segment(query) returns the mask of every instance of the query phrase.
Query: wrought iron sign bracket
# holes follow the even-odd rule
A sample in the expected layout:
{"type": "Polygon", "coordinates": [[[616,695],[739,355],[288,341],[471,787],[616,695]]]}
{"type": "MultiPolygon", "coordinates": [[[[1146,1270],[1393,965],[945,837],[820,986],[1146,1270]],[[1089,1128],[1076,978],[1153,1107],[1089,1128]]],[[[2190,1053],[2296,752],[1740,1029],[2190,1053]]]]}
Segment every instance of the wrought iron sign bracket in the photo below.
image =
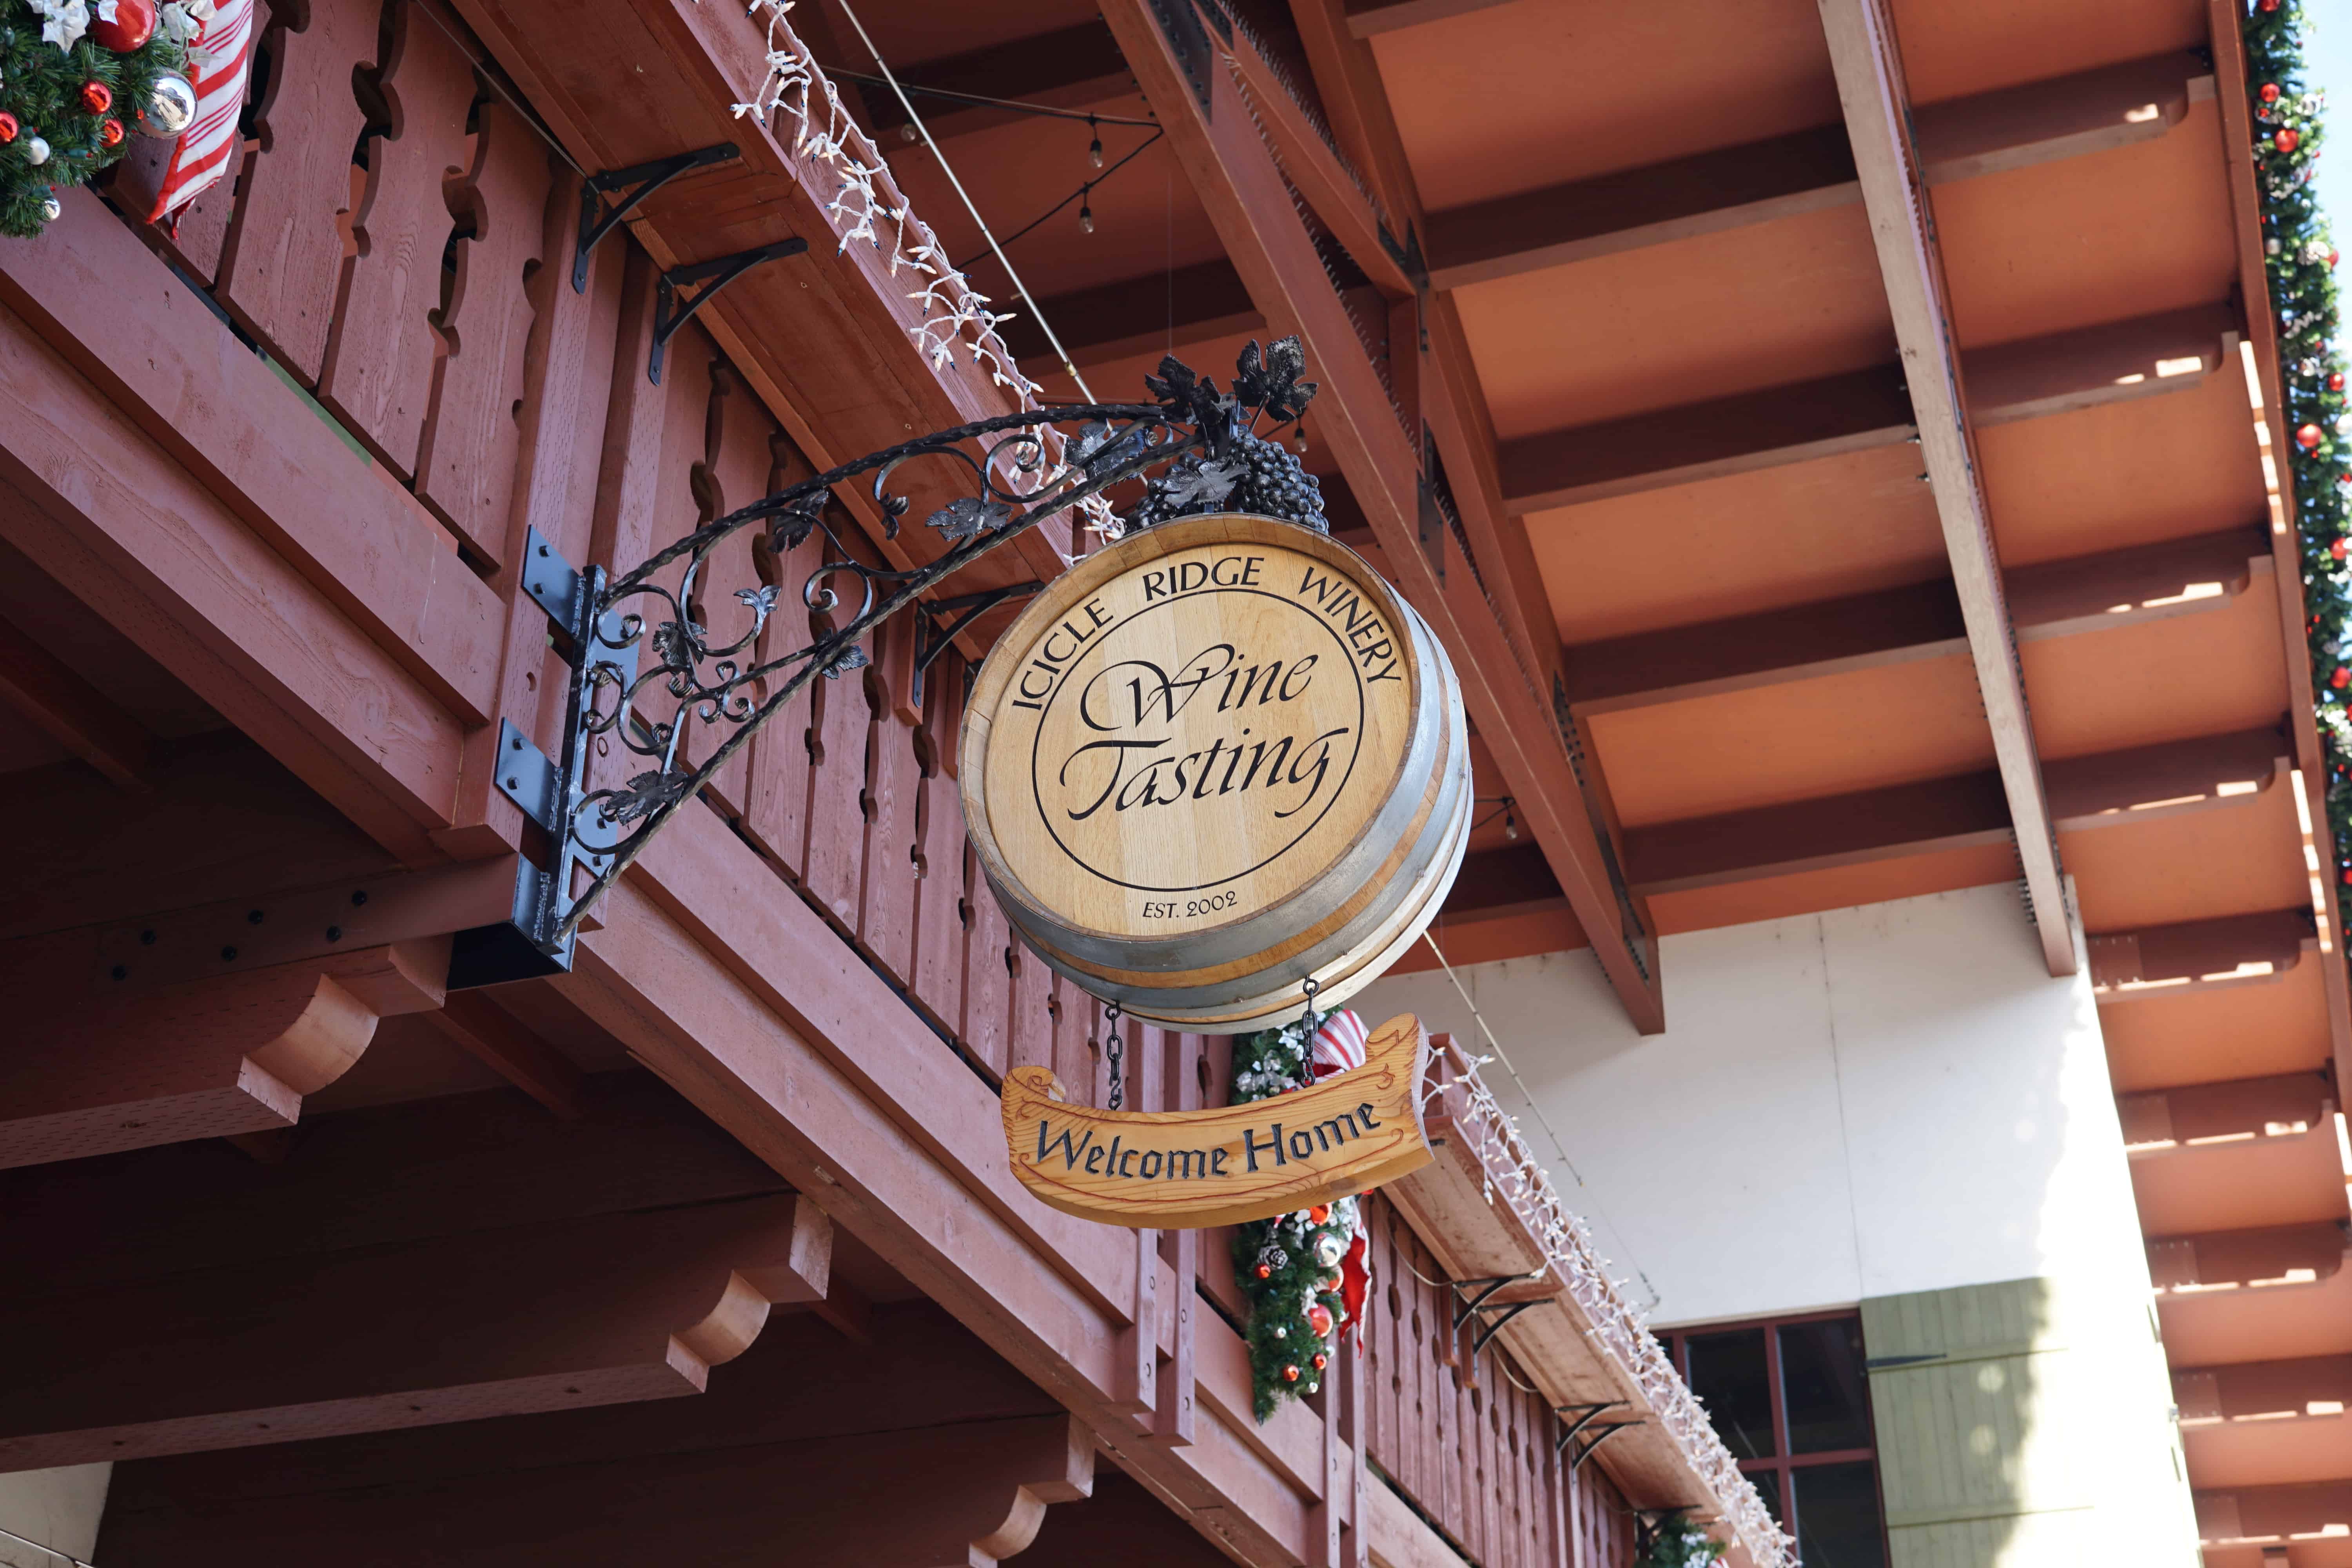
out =
{"type": "Polygon", "coordinates": [[[1589,1428],[1589,1433],[1580,1443],[1570,1441],[1566,1446],[1571,1452],[1569,1464],[1569,1473],[1573,1476],[1600,1447],[1617,1433],[1646,1424],[1639,1419],[1621,1422],[1601,1424],[1589,1428]]]}
{"type": "Polygon", "coordinates": [[[708,261],[672,268],[663,273],[657,283],[653,342],[649,363],[649,381],[659,385],[667,342],[704,306],[748,271],[764,262],[805,253],[808,241],[797,237],[708,261]],[[680,306],[680,290],[698,282],[706,285],[680,306]]]}
{"type": "Polygon", "coordinates": [[[1565,1425],[1555,1445],[1556,1455],[1562,1452],[1602,1415],[1609,1411],[1626,1407],[1623,1400],[1554,1407],[1555,1416],[1567,1417],[1573,1412],[1576,1419],[1565,1425]]]}
{"type": "Polygon", "coordinates": [[[590,258],[595,247],[629,213],[665,184],[688,171],[732,160],[740,155],[736,143],[726,142],[621,169],[586,176],[582,183],[582,205],[572,272],[574,292],[585,292],[590,258]],[[604,196],[620,193],[620,200],[607,212],[604,206],[604,196]]]}
{"type": "Polygon", "coordinates": [[[1033,581],[928,603],[924,607],[929,613],[950,615],[954,617],[942,628],[927,620],[919,624],[911,700],[919,706],[923,700],[926,672],[964,630],[983,615],[1010,599],[1030,595],[1041,591],[1045,584],[1033,581]]]}
{"type": "Polygon", "coordinates": [[[1505,1287],[1523,1279],[1526,1276],[1514,1274],[1452,1281],[1451,1287],[1456,1301],[1452,1325],[1456,1331],[1475,1314],[1485,1311],[1503,1310],[1504,1303],[1489,1304],[1489,1300],[1505,1287]]]}

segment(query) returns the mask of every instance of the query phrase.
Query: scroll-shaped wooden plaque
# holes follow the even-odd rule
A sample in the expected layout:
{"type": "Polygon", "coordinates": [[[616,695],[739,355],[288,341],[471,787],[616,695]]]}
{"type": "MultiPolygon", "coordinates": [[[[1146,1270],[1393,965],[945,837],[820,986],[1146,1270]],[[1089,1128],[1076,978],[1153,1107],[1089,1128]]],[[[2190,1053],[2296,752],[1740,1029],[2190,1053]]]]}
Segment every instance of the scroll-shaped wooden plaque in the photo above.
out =
{"type": "Polygon", "coordinates": [[[1084,1218],[1134,1227],[1192,1229],[1265,1218],[1361,1192],[1404,1175],[1431,1162],[1419,1095],[1429,1056],[1428,1037],[1416,1016],[1403,1014],[1371,1033],[1365,1064],[1287,1095],[1220,1109],[1160,1112],[1117,1111],[1068,1103],[1055,1074],[1041,1066],[1015,1068],[1003,1083],[1003,1115],[1014,1174],[1042,1202],[1084,1218]]]}

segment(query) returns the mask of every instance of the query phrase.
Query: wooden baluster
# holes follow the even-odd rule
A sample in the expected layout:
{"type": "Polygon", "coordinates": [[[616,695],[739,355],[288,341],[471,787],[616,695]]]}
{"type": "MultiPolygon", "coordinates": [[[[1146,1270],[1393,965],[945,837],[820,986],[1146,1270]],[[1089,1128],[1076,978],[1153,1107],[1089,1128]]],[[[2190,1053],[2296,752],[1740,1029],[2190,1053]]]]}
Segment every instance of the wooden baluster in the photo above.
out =
{"type": "Polygon", "coordinates": [[[963,1010],[957,1032],[973,1056],[1000,1077],[1009,1068],[1009,997],[1011,978],[1007,953],[1013,940],[992,889],[977,865],[976,858],[968,851],[965,880],[969,929],[963,991],[963,1010]]]}
{"type": "MultiPolygon", "coordinates": [[[[698,478],[703,521],[725,515],[763,496],[773,464],[772,447],[776,426],[763,405],[733,369],[722,362],[714,368],[704,463],[698,478]]],[[[752,610],[738,596],[764,587],[754,559],[757,525],[743,529],[716,546],[707,557],[697,584],[698,617],[715,646],[724,646],[743,637],[752,624],[752,610]]],[[[730,816],[741,817],[749,807],[750,759],[742,752],[713,779],[712,790],[730,816]]],[[[732,738],[740,727],[723,718],[718,724],[698,726],[691,754],[698,763],[732,738]]],[[[756,647],[730,656],[740,669],[758,662],[756,647]]],[[[802,618],[783,605],[780,592],[777,614],[796,626],[802,618]]],[[[756,704],[760,693],[747,689],[746,696],[756,704]]]]}
{"type": "Polygon", "coordinates": [[[484,566],[502,565],[520,449],[528,351],[536,310],[530,281],[542,264],[543,223],[551,181],[548,153],[530,125],[503,101],[490,98],[480,104],[472,164],[450,204],[464,216],[469,234],[456,243],[456,279],[440,330],[447,349],[435,378],[417,461],[416,491],[453,530],[484,566]]]}
{"type": "Polygon", "coordinates": [[[392,46],[379,82],[391,115],[390,129],[368,142],[366,178],[351,220],[356,253],[349,258],[319,382],[319,398],[403,479],[414,474],[442,340],[432,321],[444,304],[443,257],[454,226],[443,183],[467,168],[467,124],[475,89],[471,62],[444,29],[415,13],[415,0],[403,0],[393,9],[392,46]]]}
{"type": "MultiPolygon", "coordinates": [[[[1137,1429],[1148,1435],[1156,1428],[1155,1411],[1159,1384],[1157,1352],[1160,1275],[1157,1231],[1140,1227],[1134,1232],[1136,1272],[1130,1324],[1120,1332],[1117,1372],[1120,1381],[1113,1408],[1130,1415],[1137,1429]]],[[[1145,1111],[1160,1110],[1168,1033],[1157,1026],[1130,1025],[1126,1028],[1122,1081],[1125,1110],[1145,1111]]]]}
{"type": "Polygon", "coordinates": [[[966,839],[955,772],[955,742],[961,707],[963,668],[961,656],[950,649],[933,665],[925,679],[923,727],[918,738],[917,756],[921,773],[916,815],[916,901],[911,922],[914,936],[912,989],[918,1002],[946,1027],[960,1032],[967,932],[962,913],[966,839]]]}
{"type": "MultiPolygon", "coordinates": [[[[867,825],[865,804],[868,733],[875,719],[861,676],[854,670],[832,679],[822,675],[813,681],[814,709],[810,728],[813,773],[803,880],[807,891],[847,931],[856,929],[867,825]]],[[[808,617],[816,636],[846,624],[858,614],[860,595],[856,576],[841,573],[827,581],[843,601],[832,613],[808,617]]]]}
{"type": "Polygon", "coordinates": [[[866,762],[867,846],[856,931],[860,943],[889,977],[907,986],[913,984],[917,896],[915,849],[917,805],[923,781],[913,738],[922,719],[914,700],[915,666],[920,625],[916,614],[904,614],[877,628],[869,641],[875,663],[864,675],[870,718],[866,762]]]}
{"type": "MultiPolygon", "coordinates": [[[[1055,1068],[1054,1017],[1051,1006],[1054,972],[1008,929],[1011,974],[1011,1021],[1007,1059],[1010,1068],[1033,1064],[1055,1068]]],[[[1139,1108],[1130,1091],[1129,1109],[1139,1108]]]]}
{"type": "Polygon", "coordinates": [[[1367,1482],[1368,1439],[1371,1427],[1366,1408],[1368,1387],[1367,1346],[1352,1332],[1342,1337],[1332,1370],[1341,1373],[1340,1389],[1342,1422],[1341,1434],[1351,1454],[1344,1472],[1349,1521],[1343,1544],[1345,1568],[1370,1568],[1367,1482]]]}
{"type": "MultiPolygon", "coordinates": [[[[142,221],[154,206],[178,142],[140,137],[127,156],[110,173],[110,195],[134,223],[135,231],[144,243],[207,289],[218,277],[221,258],[257,142],[243,136],[228,155],[228,166],[218,179],[160,225],[142,221]]],[[[271,6],[264,0],[257,0],[253,25],[256,37],[267,37],[273,25],[271,6]]],[[[257,74],[247,77],[247,98],[264,85],[257,74]]]]}
{"type": "MultiPolygon", "coordinates": [[[[814,695],[805,686],[763,728],[752,743],[745,826],[754,840],[796,880],[805,866],[811,772],[811,718],[814,695]]],[[[823,561],[826,545],[822,531],[812,529],[808,536],[780,555],[770,549],[764,534],[753,545],[755,563],[762,578],[779,590],[774,608],[759,651],[763,660],[778,658],[808,644],[810,623],[803,595],[808,580],[823,561]]],[[[768,482],[769,494],[786,488],[813,473],[804,458],[780,434],[770,444],[774,466],[768,482]]],[[[779,672],[780,682],[797,672],[796,667],[779,672]]]]}
{"type": "MultiPolygon", "coordinates": [[[[1160,1233],[1159,1254],[1171,1267],[1175,1288],[1171,1356],[1159,1369],[1151,1433],[1159,1442],[1172,1447],[1190,1447],[1195,1438],[1195,1370],[1194,1315],[1198,1308],[1196,1281],[1200,1272],[1201,1231],[1192,1229],[1160,1233]]],[[[1180,1111],[1202,1109],[1202,1076],[1198,1069],[1206,1047],[1202,1036],[1173,1033],[1167,1037],[1160,1107],[1180,1111]]]]}
{"type": "Polygon", "coordinates": [[[219,302],[304,384],[314,384],[320,376],[341,282],[346,245],[337,219],[350,209],[353,150],[366,120],[352,89],[353,68],[376,59],[381,0],[278,0],[266,44],[272,64],[257,125],[258,150],[225,245],[216,292],[219,302]]]}

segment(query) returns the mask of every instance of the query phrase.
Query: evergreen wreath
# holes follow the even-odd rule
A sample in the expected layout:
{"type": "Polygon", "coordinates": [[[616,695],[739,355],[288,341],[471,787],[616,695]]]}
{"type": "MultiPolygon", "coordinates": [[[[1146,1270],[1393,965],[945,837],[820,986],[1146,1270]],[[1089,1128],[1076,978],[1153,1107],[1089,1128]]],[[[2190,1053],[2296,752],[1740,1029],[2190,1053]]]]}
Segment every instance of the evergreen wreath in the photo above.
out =
{"type": "Polygon", "coordinates": [[[2311,182],[2324,140],[2324,95],[2305,87],[2302,55],[2305,18],[2301,0],[2259,0],[2243,22],[2255,167],[2270,300],[2280,336],[2280,408],[2290,437],[2287,453],[2307,616],[2306,633],[2317,698],[2316,717],[2325,756],[2326,812],[2339,884],[2352,886],[2352,566],[2347,566],[2347,511],[2352,511],[2352,422],[2347,418],[2346,380],[2334,271],[2338,256],[2311,182]]]}
{"type": "Polygon", "coordinates": [[[1632,1568],[1704,1568],[1717,1562],[1726,1552],[1726,1544],[1714,1539],[1687,1518],[1687,1510],[1676,1509],[1664,1513],[1642,1531],[1642,1552],[1635,1560],[1632,1568]]]}
{"type": "MultiPolygon", "coordinates": [[[[1315,1393],[1334,1350],[1333,1337],[1342,1319],[1341,1264],[1354,1234],[1357,1199],[1346,1197],[1327,1205],[1234,1226],[1232,1245],[1237,1279],[1251,1310],[1245,1341],[1253,1374],[1255,1415],[1261,1423],[1270,1417],[1283,1399],[1315,1393]]],[[[1307,1086],[1312,1037],[1303,1022],[1233,1038],[1233,1104],[1272,1098],[1307,1086]]]]}
{"type": "MultiPolygon", "coordinates": [[[[158,6],[155,0],[0,0],[0,236],[35,237],[57,213],[54,188],[83,184],[125,155],[160,91],[177,98],[177,107],[193,111],[194,95],[184,77],[188,44],[208,6],[200,0],[179,0],[158,6]]],[[[159,131],[173,116],[152,116],[159,131]]]]}

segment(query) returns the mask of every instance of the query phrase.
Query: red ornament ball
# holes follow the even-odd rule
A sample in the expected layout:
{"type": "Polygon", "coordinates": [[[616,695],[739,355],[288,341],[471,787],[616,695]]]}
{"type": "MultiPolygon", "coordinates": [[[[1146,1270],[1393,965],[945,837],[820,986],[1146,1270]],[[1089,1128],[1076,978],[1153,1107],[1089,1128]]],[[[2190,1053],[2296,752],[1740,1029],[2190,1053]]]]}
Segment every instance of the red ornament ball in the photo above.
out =
{"type": "Polygon", "coordinates": [[[20,128],[16,116],[0,110],[0,145],[5,145],[16,140],[20,128]]]}
{"type": "Polygon", "coordinates": [[[2299,144],[2299,133],[2291,129],[2282,129],[2276,132],[2273,140],[2278,151],[2292,153],[2299,144]]]}
{"type": "Polygon", "coordinates": [[[2329,686],[2339,690],[2344,689],[2348,684],[2352,684],[2352,670],[2339,666],[2329,678],[2329,686]]]}
{"type": "Polygon", "coordinates": [[[2277,101],[2281,96],[2281,89],[2275,83],[2265,83],[2259,89],[2260,99],[2265,103],[2273,103],[2277,101]]]}
{"type": "Polygon", "coordinates": [[[1270,1266],[1261,1263],[1255,1267],[1255,1277],[1262,1280],[1270,1279],[1272,1269],[1270,1266]]]}
{"type": "Polygon", "coordinates": [[[2352,868],[2347,868],[2343,873],[2343,880],[2347,885],[2352,885],[2352,868]]]}
{"type": "Polygon", "coordinates": [[[1324,1369],[1328,1363],[1328,1357],[1323,1353],[1318,1352],[1311,1358],[1313,1366],[1318,1371],[1324,1369]]]}
{"type": "Polygon", "coordinates": [[[2347,540],[2339,537],[2330,544],[2330,555],[2338,562],[2345,561],[2347,554],[2347,540]]]}
{"type": "Polygon", "coordinates": [[[89,36],[107,49],[119,54],[131,53],[143,47],[152,36],[157,23],[157,9],[154,0],[116,0],[114,19],[110,22],[101,18],[92,20],[88,29],[89,36]]]}
{"type": "Polygon", "coordinates": [[[1327,1205],[1315,1205],[1307,1212],[1310,1223],[1319,1226],[1328,1222],[1330,1211],[1327,1205]]]}
{"type": "Polygon", "coordinates": [[[85,83],[79,90],[79,100],[87,110],[94,114],[105,113],[112,106],[113,98],[110,89],[102,83],[93,80],[85,83]]]}
{"type": "Polygon", "coordinates": [[[2341,372],[2330,374],[2326,382],[2327,390],[2334,392],[2340,392],[2344,389],[2345,378],[2341,372]]]}
{"type": "Polygon", "coordinates": [[[2325,438],[2324,433],[2316,424],[2307,424],[2299,427],[2295,433],[2295,439],[2298,445],[2307,451],[2315,449],[2325,438]]]}
{"type": "Polygon", "coordinates": [[[1318,1303],[1309,1307],[1306,1315],[1309,1327],[1318,1338],[1328,1337],[1334,1325],[1333,1315],[1328,1308],[1318,1303]]]}
{"type": "Polygon", "coordinates": [[[1286,1365],[1281,1372],[1285,1381],[1294,1383],[1297,1381],[1300,1375],[1300,1369],[1295,1365],[1286,1365]]]}
{"type": "Polygon", "coordinates": [[[103,122],[100,129],[100,142],[107,149],[118,146],[124,141],[125,131],[120,121],[110,118],[103,122]]]}
{"type": "Polygon", "coordinates": [[[2259,0],[2259,9],[2266,13],[2275,13],[2280,7],[2281,0],[2259,0]]]}

